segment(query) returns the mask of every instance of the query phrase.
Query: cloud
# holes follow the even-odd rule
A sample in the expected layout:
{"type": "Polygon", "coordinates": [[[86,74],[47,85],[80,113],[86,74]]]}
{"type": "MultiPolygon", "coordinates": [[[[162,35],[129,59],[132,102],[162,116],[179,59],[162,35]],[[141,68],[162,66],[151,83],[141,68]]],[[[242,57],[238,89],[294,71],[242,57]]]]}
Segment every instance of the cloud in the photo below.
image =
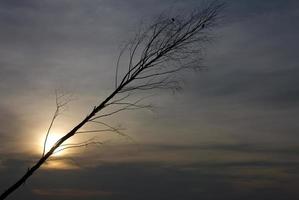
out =
{"type": "Polygon", "coordinates": [[[42,170],[79,170],[80,168],[80,166],[79,166],[71,160],[70,161],[65,158],[59,159],[59,158],[57,159],[51,159],[44,164],[41,169],[42,170]]]}
{"type": "Polygon", "coordinates": [[[2,142],[0,149],[0,154],[8,151],[12,152],[16,152],[16,149],[15,142],[18,138],[22,136],[22,131],[24,128],[25,124],[21,117],[20,117],[15,109],[8,106],[0,103],[0,122],[1,126],[0,135],[0,139],[2,142]]]}
{"type": "Polygon", "coordinates": [[[209,72],[200,77],[204,81],[198,80],[198,90],[202,94],[211,97],[237,98],[242,102],[252,102],[258,104],[278,106],[283,103],[291,107],[296,106],[297,100],[296,92],[298,88],[293,86],[297,85],[298,75],[298,66],[296,62],[296,56],[294,52],[298,51],[298,46],[294,44],[298,34],[298,27],[294,22],[298,15],[295,9],[281,11],[281,13],[274,11],[251,16],[247,16],[246,20],[233,23],[223,29],[221,37],[217,43],[209,49],[207,64],[211,68],[209,72]]]}
{"type": "MultiPolygon", "coordinates": [[[[299,165],[295,152],[291,158],[284,149],[280,151],[273,147],[265,148],[252,146],[228,144],[194,146],[170,145],[152,145],[145,146],[140,154],[146,158],[149,153],[160,155],[164,152],[191,157],[190,152],[203,151],[208,157],[212,157],[217,154],[226,159],[205,160],[199,155],[197,161],[191,162],[177,162],[167,161],[167,155],[164,159],[158,160],[124,160],[121,162],[113,162],[102,160],[96,165],[90,166],[84,165],[86,154],[83,158],[71,156],[77,162],[82,165],[79,170],[41,170],[30,179],[25,189],[16,194],[15,199],[24,197],[32,199],[92,199],[102,197],[109,200],[126,199],[138,199],[142,198],[146,200],[154,198],[175,199],[180,199],[184,198],[193,199],[201,198],[224,199],[236,199],[240,198],[248,200],[254,195],[256,200],[265,199],[265,195],[272,198],[277,197],[277,200],[286,195],[293,195],[289,198],[292,200],[298,197],[297,189],[290,187],[285,187],[282,185],[294,185],[298,184],[298,178],[297,169],[299,165]],[[254,155],[249,159],[245,159],[249,154],[254,155]],[[241,156],[235,157],[236,153],[241,156]]],[[[11,161],[5,165],[9,166],[2,171],[1,186],[6,185],[6,180],[12,180],[12,176],[16,177],[24,171],[22,166],[26,166],[19,158],[17,164],[11,161]]],[[[93,156],[94,160],[99,158],[99,156],[93,156]]],[[[118,155],[121,158],[126,153],[118,155]]]]}
{"type": "Polygon", "coordinates": [[[103,197],[113,195],[113,193],[106,191],[82,189],[61,189],[63,188],[55,189],[42,189],[38,188],[40,189],[32,189],[32,192],[37,195],[40,196],[44,197],[44,196],[60,198],[77,198],[75,199],[81,198],[85,198],[83,199],[94,197],[103,197]]]}

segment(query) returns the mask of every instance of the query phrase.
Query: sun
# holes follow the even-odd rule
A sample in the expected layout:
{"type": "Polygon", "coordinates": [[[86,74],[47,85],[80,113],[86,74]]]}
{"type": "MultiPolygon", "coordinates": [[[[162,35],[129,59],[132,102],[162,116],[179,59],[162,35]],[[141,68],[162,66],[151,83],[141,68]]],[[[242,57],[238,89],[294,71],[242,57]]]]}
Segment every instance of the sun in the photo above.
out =
{"type": "MultiPolygon", "coordinates": [[[[45,153],[47,153],[53,146],[61,137],[60,135],[56,134],[50,134],[47,139],[47,141],[45,145],[45,153]]],[[[63,153],[63,151],[59,151],[59,147],[54,153],[53,155],[56,156],[61,156],[63,153]]]]}

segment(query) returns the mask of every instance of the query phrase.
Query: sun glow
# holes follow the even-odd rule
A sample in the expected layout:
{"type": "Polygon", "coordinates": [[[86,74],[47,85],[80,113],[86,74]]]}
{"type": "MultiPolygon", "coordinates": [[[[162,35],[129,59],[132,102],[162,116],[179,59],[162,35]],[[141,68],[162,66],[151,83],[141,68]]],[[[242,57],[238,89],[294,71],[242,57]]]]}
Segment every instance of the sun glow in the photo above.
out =
{"type": "MultiPolygon", "coordinates": [[[[56,134],[50,134],[47,139],[47,141],[45,145],[45,152],[46,154],[61,137],[60,135],[56,134]]],[[[59,148],[54,152],[53,156],[61,156],[63,153],[63,151],[61,151],[61,148],[59,148]]],[[[43,143],[44,145],[44,140],[43,143]]]]}

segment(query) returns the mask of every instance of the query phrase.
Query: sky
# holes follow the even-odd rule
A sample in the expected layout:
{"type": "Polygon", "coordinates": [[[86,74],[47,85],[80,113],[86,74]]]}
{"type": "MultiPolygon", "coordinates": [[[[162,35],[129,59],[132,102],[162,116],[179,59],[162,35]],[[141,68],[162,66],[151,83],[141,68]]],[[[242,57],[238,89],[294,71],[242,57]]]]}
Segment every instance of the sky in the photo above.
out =
{"type": "MultiPolygon", "coordinates": [[[[214,40],[205,49],[203,65],[207,68],[197,73],[187,72],[182,75],[184,82],[182,91],[174,94],[169,91],[161,92],[146,100],[154,105],[154,111],[140,110],[120,113],[110,118],[108,123],[123,127],[126,137],[108,133],[98,136],[103,145],[61,152],[54,156],[15,193],[8,199],[57,200],[63,199],[86,200],[102,199],[113,200],[157,199],[166,200],[191,199],[218,200],[267,200],[298,199],[299,173],[299,72],[298,59],[299,23],[299,2],[295,0],[223,0],[226,4],[221,23],[213,31],[214,40]]],[[[87,115],[90,110],[114,89],[114,74],[117,57],[124,42],[133,37],[141,22],[145,23],[165,10],[190,10],[201,5],[199,0],[66,0],[0,0],[0,127],[0,190],[2,191],[20,177],[40,157],[44,137],[55,109],[55,89],[71,95],[73,99],[56,121],[51,133],[55,139],[65,133],[87,115]]],[[[83,138],[77,137],[72,142],[78,142],[83,138]]]]}

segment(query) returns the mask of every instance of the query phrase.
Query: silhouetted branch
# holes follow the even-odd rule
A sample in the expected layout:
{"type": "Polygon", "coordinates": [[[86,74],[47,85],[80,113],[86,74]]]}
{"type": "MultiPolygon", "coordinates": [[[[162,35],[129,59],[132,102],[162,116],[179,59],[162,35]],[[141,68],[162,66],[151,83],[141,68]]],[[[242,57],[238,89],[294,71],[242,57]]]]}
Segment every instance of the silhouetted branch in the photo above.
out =
{"type": "Polygon", "coordinates": [[[91,145],[102,145],[105,143],[103,142],[96,141],[96,137],[94,137],[92,138],[87,140],[83,142],[77,143],[62,144],[58,150],[53,153],[54,154],[55,154],[62,151],[69,149],[71,149],[83,147],[87,147],[91,145]]]}
{"type": "Polygon", "coordinates": [[[49,126],[47,130],[43,146],[43,149],[42,156],[44,156],[46,149],[47,141],[51,130],[54,123],[56,119],[60,114],[62,110],[69,102],[73,100],[71,95],[64,93],[60,94],[59,95],[57,90],[55,90],[55,98],[56,108],[54,114],[52,118],[49,126]]]}
{"type": "MultiPolygon", "coordinates": [[[[210,32],[217,23],[219,19],[219,14],[222,9],[224,4],[217,0],[211,2],[200,8],[195,10],[189,14],[182,14],[175,16],[171,16],[161,15],[148,26],[140,29],[134,38],[126,44],[121,51],[117,61],[114,84],[116,88],[101,103],[94,107],[88,115],[78,124],[55,143],[48,152],[45,152],[45,146],[49,133],[61,107],[65,106],[67,103],[56,102],[57,107],[47,132],[42,157],[16,182],[0,195],[0,200],[4,199],[18,188],[56,152],[71,148],[77,148],[90,145],[102,144],[99,142],[91,140],[76,144],[63,146],[63,143],[76,134],[109,131],[118,133],[117,129],[108,126],[101,122],[97,121],[101,118],[107,117],[126,110],[133,110],[148,107],[140,105],[136,101],[132,103],[127,99],[140,90],[145,91],[156,89],[167,89],[176,90],[180,89],[180,85],[174,74],[186,69],[197,69],[202,67],[197,63],[202,57],[201,53],[205,44],[211,40],[210,32]],[[104,125],[108,129],[101,129],[86,131],[80,131],[88,122],[92,122],[104,125]],[[102,113],[104,109],[109,106],[115,109],[108,113],[102,113]],[[128,56],[127,64],[125,65],[120,62],[124,56],[128,56]],[[121,74],[119,69],[123,66],[124,74],[121,74]],[[120,98],[119,95],[125,95],[120,98]]],[[[65,96],[56,96],[57,101],[65,96]]]]}
{"type": "Polygon", "coordinates": [[[106,123],[99,121],[95,120],[91,120],[88,122],[98,123],[96,124],[104,125],[104,126],[109,128],[113,130],[113,132],[118,134],[118,135],[126,137],[133,141],[130,137],[121,131],[121,130],[125,130],[121,128],[116,128],[106,123]]]}

